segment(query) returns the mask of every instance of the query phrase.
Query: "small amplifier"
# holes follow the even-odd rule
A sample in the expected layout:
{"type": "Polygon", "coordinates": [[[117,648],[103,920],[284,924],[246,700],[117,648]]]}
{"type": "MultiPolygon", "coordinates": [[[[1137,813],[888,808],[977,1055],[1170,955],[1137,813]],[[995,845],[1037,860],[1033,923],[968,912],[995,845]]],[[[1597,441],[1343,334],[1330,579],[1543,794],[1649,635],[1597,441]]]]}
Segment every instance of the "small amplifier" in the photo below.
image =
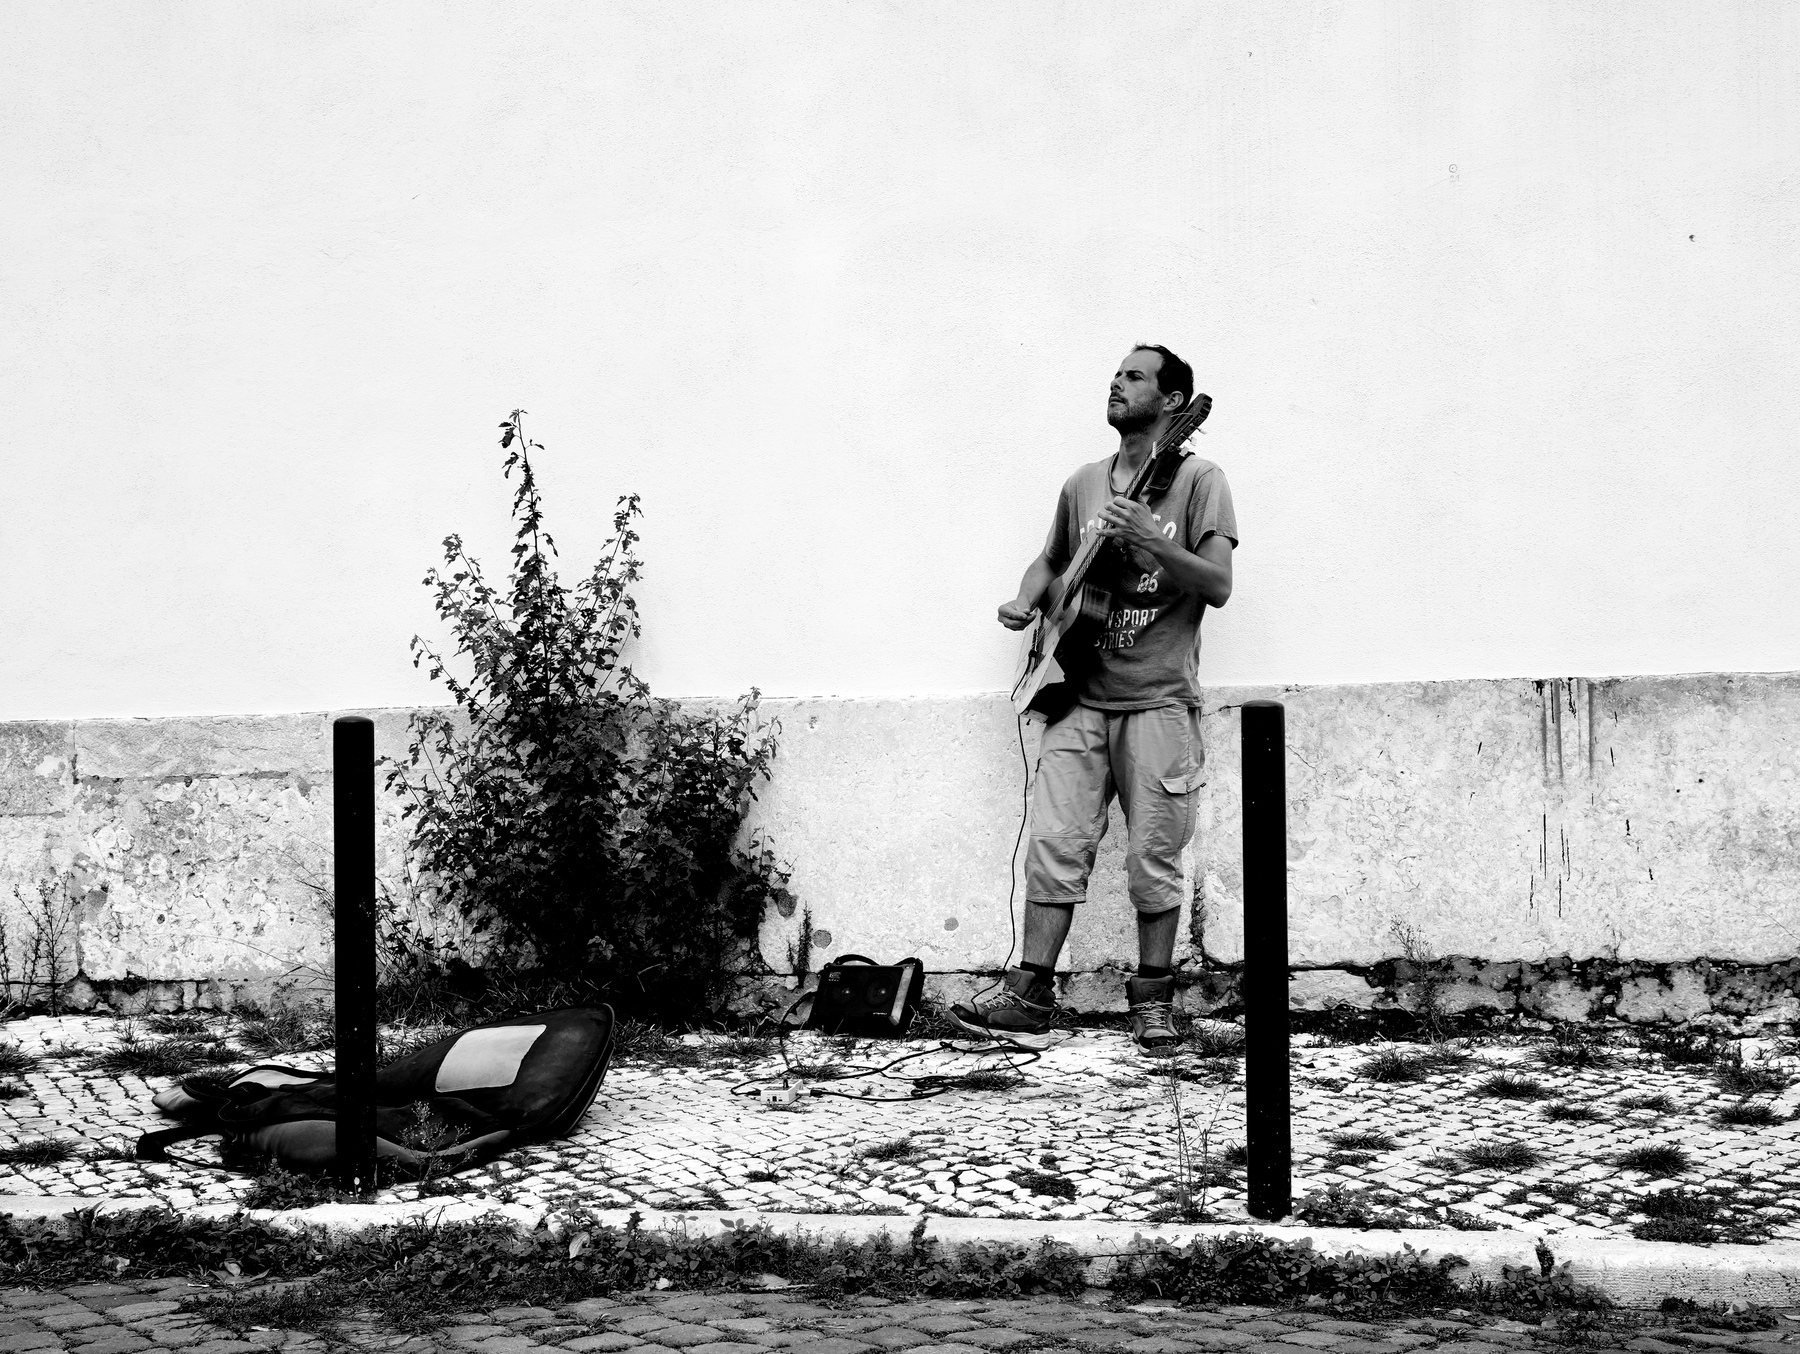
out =
{"type": "Polygon", "coordinates": [[[843,1034],[858,1037],[904,1037],[918,1011],[923,987],[924,968],[918,958],[909,958],[894,966],[880,965],[862,955],[848,954],[839,956],[823,967],[804,1027],[830,1034],[843,1034]]]}

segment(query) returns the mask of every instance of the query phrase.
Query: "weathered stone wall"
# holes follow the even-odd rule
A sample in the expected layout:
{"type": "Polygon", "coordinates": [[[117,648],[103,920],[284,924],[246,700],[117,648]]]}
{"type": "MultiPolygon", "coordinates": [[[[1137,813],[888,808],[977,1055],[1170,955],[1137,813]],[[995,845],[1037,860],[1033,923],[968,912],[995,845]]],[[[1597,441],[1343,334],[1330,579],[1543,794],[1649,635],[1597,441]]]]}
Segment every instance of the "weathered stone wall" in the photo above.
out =
{"type": "MultiPolygon", "coordinates": [[[[1563,1016],[1795,1018],[1800,996],[1800,674],[1712,674],[1603,680],[1513,680],[1211,691],[1205,713],[1208,771],[1190,869],[1196,893],[1181,951],[1193,1005],[1228,1004],[1241,942],[1237,706],[1270,695],[1288,706],[1292,954],[1297,1004],[1383,1006],[1415,1001],[1427,971],[1444,1006],[1563,1016]]],[[[42,877],[67,881],[75,911],[65,964],[107,995],[171,1005],[224,1001],[243,986],[321,979],[329,969],[329,715],[0,724],[0,903],[13,965],[31,926],[27,901],[42,877]]],[[[781,756],[750,821],[794,867],[793,886],[813,925],[813,964],[840,951],[921,958],[944,979],[1000,966],[1011,945],[1007,898],[1035,730],[1020,732],[998,696],[883,700],[772,700],[764,711],[782,722],[781,756]]],[[[1087,1007],[1118,1004],[1117,973],[1134,955],[1132,917],[1123,895],[1121,831],[1110,831],[1068,954],[1071,999],[1087,1007]]],[[[380,827],[382,883],[404,893],[397,804],[383,800],[380,827]]],[[[770,915],[760,935],[764,960],[784,971],[803,917],[770,915]]],[[[374,711],[382,751],[404,747],[407,710],[374,711]]]]}

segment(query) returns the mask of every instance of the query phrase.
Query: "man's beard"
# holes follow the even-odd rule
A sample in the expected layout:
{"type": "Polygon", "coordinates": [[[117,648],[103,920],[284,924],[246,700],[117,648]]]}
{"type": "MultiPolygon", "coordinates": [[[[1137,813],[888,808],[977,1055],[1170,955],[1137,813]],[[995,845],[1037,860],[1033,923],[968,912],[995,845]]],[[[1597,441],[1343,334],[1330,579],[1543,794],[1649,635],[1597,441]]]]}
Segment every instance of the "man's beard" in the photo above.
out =
{"type": "Polygon", "coordinates": [[[1109,403],[1107,407],[1107,423],[1122,434],[1129,434],[1144,430],[1155,423],[1158,415],[1154,409],[1132,411],[1126,406],[1109,403]]]}

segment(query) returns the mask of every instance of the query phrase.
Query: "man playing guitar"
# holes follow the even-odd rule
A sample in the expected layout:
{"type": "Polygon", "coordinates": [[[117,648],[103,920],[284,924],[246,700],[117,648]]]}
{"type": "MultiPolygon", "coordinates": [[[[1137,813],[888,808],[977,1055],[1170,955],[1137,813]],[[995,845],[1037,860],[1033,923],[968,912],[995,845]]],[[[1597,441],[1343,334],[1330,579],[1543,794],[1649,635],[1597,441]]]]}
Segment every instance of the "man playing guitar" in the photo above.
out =
{"type": "Polygon", "coordinates": [[[1017,598],[999,607],[999,621],[1019,631],[1060,600],[1057,582],[1090,531],[1111,541],[1086,575],[1090,584],[1109,590],[1113,600],[1104,628],[1068,677],[1077,701],[1044,729],[1025,864],[1026,908],[1022,967],[1010,970],[995,998],[954,1005],[951,1016],[964,1028],[981,1036],[1011,1038],[1048,1032],[1055,1012],[1054,969],[1078,903],[1082,903],[1112,796],[1119,797],[1129,831],[1127,886],[1137,914],[1140,964],[1126,985],[1132,1036],[1145,1051],[1167,1050],[1180,1040],[1173,1018],[1173,954],[1184,891],[1182,853],[1192,835],[1203,761],[1197,669],[1200,624],[1206,606],[1222,607],[1230,596],[1237,531],[1230,492],[1220,467],[1193,454],[1183,456],[1166,491],[1142,503],[1124,495],[1162,435],[1194,395],[1190,366],[1161,345],[1141,345],[1129,353],[1111,382],[1106,421],[1121,434],[1117,454],[1079,468],[1064,484],[1045,547],[1023,575],[1017,598]]]}

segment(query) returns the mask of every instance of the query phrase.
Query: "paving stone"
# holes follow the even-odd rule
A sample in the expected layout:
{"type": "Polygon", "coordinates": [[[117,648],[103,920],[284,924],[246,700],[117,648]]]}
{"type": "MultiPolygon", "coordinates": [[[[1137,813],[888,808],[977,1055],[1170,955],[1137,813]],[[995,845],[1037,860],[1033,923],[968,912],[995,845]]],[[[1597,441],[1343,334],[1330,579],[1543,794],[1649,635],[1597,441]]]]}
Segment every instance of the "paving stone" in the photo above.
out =
{"type": "Polygon", "coordinates": [[[507,1333],[472,1342],[464,1342],[469,1349],[480,1351],[480,1354],[520,1354],[524,1351],[542,1349],[539,1343],[524,1335],[507,1333]]]}
{"type": "Polygon", "coordinates": [[[910,1354],[970,1354],[975,1347],[969,1345],[946,1343],[916,1347],[910,1354]]]}
{"type": "Polygon", "coordinates": [[[641,1343],[637,1338],[617,1332],[606,1332],[556,1342],[560,1348],[578,1351],[600,1351],[604,1354],[631,1348],[641,1343]]]}
{"type": "Polygon", "coordinates": [[[619,1332],[641,1337],[650,1332],[664,1330],[678,1323],[662,1313],[645,1313],[640,1315],[634,1315],[613,1323],[613,1328],[619,1332]]]}
{"type": "Polygon", "coordinates": [[[135,1351],[153,1348],[152,1342],[135,1332],[115,1328],[91,1342],[77,1346],[85,1354],[131,1354],[135,1351]]]}
{"type": "Polygon", "coordinates": [[[0,1352],[7,1354],[16,1351],[23,1351],[43,1349],[59,1349],[63,1347],[63,1340],[53,1332],[37,1329],[18,1332],[0,1337],[0,1352]]]}
{"type": "Polygon", "coordinates": [[[959,1335],[958,1342],[970,1344],[992,1350],[1007,1349],[1023,1343],[1029,1343],[1040,1337],[1023,1331],[1005,1326],[965,1332],[959,1335]]]}
{"type": "Polygon", "coordinates": [[[910,1349],[935,1342],[939,1337],[902,1326],[885,1326],[863,1333],[859,1338],[870,1345],[882,1349],[910,1349]]]}
{"type": "Polygon", "coordinates": [[[620,1303],[615,1299],[603,1297],[596,1297],[582,1300],[573,1304],[566,1310],[577,1319],[585,1321],[593,1321],[607,1314],[620,1310],[620,1303]]]}
{"type": "Polygon", "coordinates": [[[772,1321],[764,1317],[748,1317],[738,1316],[729,1318],[716,1318],[708,1322],[719,1329],[734,1334],[745,1334],[765,1332],[774,1329],[772,1321]]]}
{"type": "Polygon", "coordinates": [[[839,1336],[827,1336],[806,1342],[801,1347],[808,1354],[861,1354],[875,1347],[868,1343],[839,1336]]]}
{"type": "Polygon", "coordinates": [[[70,1331],[90,1326],[110,1324],[106,1318],[84,1308],[77,1307],[72,1309],[54,1309],[34,1316],[45,1329],[56,1331],[70,1331]]]}
{"type": "Polygon", "coordinates": [[[763,1347],[757,1344],[728,1341],[721,1341],[714,1343],[687,1347],[697,1354],[761,1354],[763,1347]]]}
{"type": "Polygon", "coordinates": [[[905,1324],[915,1329],[934,1335],[948,1335],[980,1328],[981,1323],[954,1312],[939,1312],[907,1318],[905,1324]]]}
{"type": "Polygon", "coordinates": [[[709,1325],[682,1323],[664,1325],[654,1333],[658,1343],[677,1349],[718,1342],[723,1339],[723,1332],[709,1325]]]}
{"type": "Polygon", "coordinates": [[[1136,1338],[1116,1347],[1134,1354],[1195,1354],[1202,1347],[1198,1344],[1165,1336],[1150,1335],[1136,1338]]]}
{"type": "Polygon", "coordinates": [[[510,1333],[504,1326],[489,1323],[485,1324],[452,1326],[441,1331],[443,1338],[460,1343],[473,1343],[493,1337],[510,1333]]]}
{"type": "Polygon", "coordinates": [[[180,1309],[180,1303],[164,1300],[137,1300],[107,1309],[107,1314],[112,1320],[130,1322],[173,1313],[180,1309]]]}

